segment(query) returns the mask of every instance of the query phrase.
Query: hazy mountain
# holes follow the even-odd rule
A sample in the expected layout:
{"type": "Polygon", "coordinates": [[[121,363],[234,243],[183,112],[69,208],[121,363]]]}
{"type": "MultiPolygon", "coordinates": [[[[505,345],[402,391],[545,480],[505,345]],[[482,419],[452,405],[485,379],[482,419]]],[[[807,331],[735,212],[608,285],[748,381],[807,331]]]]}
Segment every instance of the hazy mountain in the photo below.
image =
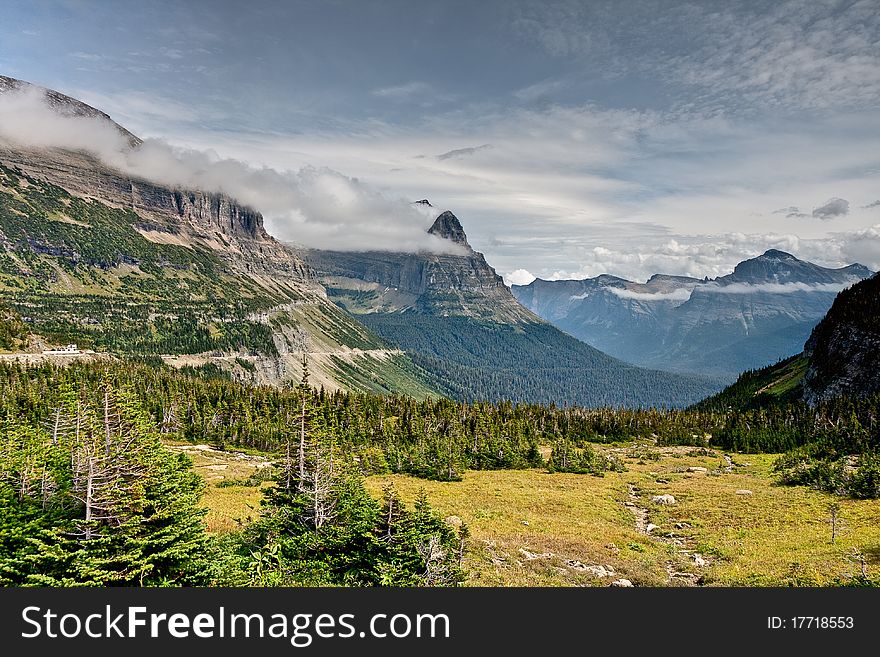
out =
{"type": "Polygon", "coordinates": [[[799,352],[814,326],[822,318],[841,289],[873,274],[860,264],[833,270],[805,262],[779,250],[770,250],[760,256],[740,263],[731,274],[712,280],[656,275],[643,284],[607,275],[580,281],[547,281],[538,279],[526,286],[513,286],[513,294],[527,307],[565,331],[614,356],[639,365],[673,371],[698,373],[732,381],[740,372],[762,366],[799,352]]]}
{"type": "Polygon", "coordinates": [[[501,399],[594,405],[681,405],[702,396],[713,387],[704,380],[636,368],[612,358],[553,327],[520,305],[482,254],[471,249],[464,230],[453,212],[441,212],[429,231],[458,245],[459,254],[306,251],[305,258],[326,286],[330,297],[383,337],[407,351],[420,366],[444,380],[448,394],[463,399],[501,399]]]}
{"type": "MultiPolygon", "coordinates": [[[[298,252],[267,235],[261,214],[221,194],[165,187],[113,170],[86,153],[55,149],[31,149],[0,141],[0,303],[47,343],[64,344],[70,342],[123,355],[157,358],[173,365],[216,368],[244,380],[275,385],[299,379],[302,353],[309,353],[314,384],[357,390],[406,392],[420,397],[435,392],[426,375],[406,357],[333,304],[298,252]]],[[[59,113],[91,117],[112,123],[135,149],[142,142],[98,110],[57,92],[44,91],[46,103],[59,113]]],[[[0,77],[0,93],[23,88],[28,83],[0,77]]]]}

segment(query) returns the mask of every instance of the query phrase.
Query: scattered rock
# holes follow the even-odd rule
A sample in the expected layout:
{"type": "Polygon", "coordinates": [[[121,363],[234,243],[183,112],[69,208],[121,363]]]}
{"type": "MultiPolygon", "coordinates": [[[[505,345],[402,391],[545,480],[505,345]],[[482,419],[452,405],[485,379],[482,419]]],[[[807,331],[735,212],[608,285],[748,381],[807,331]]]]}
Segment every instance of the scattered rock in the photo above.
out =
{"type": "Polygon", "coordinates": [[[754,493],[750,490],[746,489],[739,489],[735,491],[735,494],[740,495],[751,495],[754,493]]]}
{"type": "Polygon", "coordinates": [[[612,566],[594,565],[587,565],[575,560],[569,560],[565,563],[571,568],[583,572],[587,572],[598,578],[603,578],[616,576],[616,572],[612,566]]]}
{"type": "Polygon", "coordinates": [[[675,504],[676,500],[673,495],[669,494],[665,494],[663,495],[659,495],[652,497],[652,502],[659,504],[664,504],[668,505],[675,504]]]}
{"type": "Polygon", "coordinates": [[[657,525],[652,523],[648,523],[645,529],[646,533],[651,533],[654,529],[658,529],[657,525]]]}
{"type": "Polygon", "coordinates": [[[540,553],[533,553],[523,548],[520,548],[519,552],[523,555],[526,561],[551,558],[556,555],[550,552],[540,553]]]}
{"type": "Polygon", "coordinates": [[[630,588],[634,587],[633,583],[630,580],[621,578],[612,582],[611,585],[613,587],[630,588]]]}
{"type": "Polygon", "coordinates": [[[698,567],[702,567],[706,566],[706,561],[702,557],[702,556],[698,554],[694,554],[693,559],[694,565],[698,567]]]}
{"type": "Polygon", "coordinates": [[[703,472],[703,473],[708,471],[708,469],[704,467],[696,466],[690,466],[692,467],[688,467],[687,471],[690,472],[694,473],[703,472]]]}
{"type": "Polygon", "coordinates": [[[674,525],[676,529],[684,529],[689,528],[692,526],[690,523],[684,522],[678,522],[674,525]]]}
{"type": "Polygon", "coordinates": [[[625,506],[631,508],[637,506],[632,502],[627,501],[627,502],[624,503],[625,506]]]}
{"type": "Polygon", "coordinates": [[[668,484],[669,482],[669,480],[665,479],[656,479],[656,483],[661,484],[668,484]]]}
{"type": "Polygon", "coordinates": [[[445,522],[450,525],[456,527],[460,527],[464,524],[461,518],[455,515],[452,515],[445,518],[445,522]]]}

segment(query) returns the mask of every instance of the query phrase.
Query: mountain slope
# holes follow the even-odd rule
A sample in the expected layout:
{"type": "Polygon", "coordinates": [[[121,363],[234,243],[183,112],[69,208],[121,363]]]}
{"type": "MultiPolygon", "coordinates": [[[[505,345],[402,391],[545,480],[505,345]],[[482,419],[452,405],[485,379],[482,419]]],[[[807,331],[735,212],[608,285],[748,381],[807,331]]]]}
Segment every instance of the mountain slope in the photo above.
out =
{"type": "MultiPolygon", "coordinates": [[[[122,355],[158,356],[175,366],[215,366],[242,380],[278,385],[299,379],[301,354],[309,354],[315,384],[360,391],[408,393],[418,397],[437,394],[428,377],[405,356],[332,304],[298,252],[276,241],[264,231],[262,215],[220,194],[163,187],[110,169],[86,153],[52,149],[31,149],[0,141],[0,302],[19,315],[29,330],[56,344],[73,343],[122,355]]],[[[110,119],[97,110],[55,92],[46,92],[47,103],[60,112],[110,119]]],[[[0,92],[18,89],[27,84],[2,78],[0,92]]],[[[115,123],[135,149],[140,141],[115,123]]]]}
{"type": "Polygon", "coordinates": [[[812,404],[840,397],[861,398],[880,393],[880,275],[875,275],[839,293],[826,315],[813,330],[801,353],[771,366],[742,374],[736,382],[721,392],[700,403],[697,407],[716,410],[758,408],[802,399],[812,404]]]}
{"type": "Polygon", "coordinates": [[[809,366],[804,377],[804,398],[811,403],[840,396],[865,397],[880,392],[880,275],[876,275],[840,293],[826,316],[815,328],[805,346],[804,351],[809,359],[809,366]]]}
{"type": "Polygon", "coordinates": [[[639,365],[673,371],[699,373],[730,381],[741,371],[756,368],[799,351],[816,323],[822,318],[839,290],[872,274],[860,264],[833,270],[804,262],[784,252],[771,249],[759,257],[740,263],[731,274],[712,280],[656,275],[643,284],[607,275],[580,281],[544,281],[539,279],[526,286],[513,286],[512,292],[524,305],[569,333],[614,356],[639,365]]]}
{"type": "Polygon", "coordinates": [[[447,210],[438,216],[429,232],[450,240],[452,254],[367,253],[308,251],[304,257],[326,286],[331,298],[388,341],[407,351],[416,363],[443,381],[448,394],[460,399],[506,399],[587,405],[652,405],[675,406],[694,401],[713,387],[705,380],[645,370],[622,363],[556,329],[520,305],[480,252],[473,251],[456,216],[447,210]]]}

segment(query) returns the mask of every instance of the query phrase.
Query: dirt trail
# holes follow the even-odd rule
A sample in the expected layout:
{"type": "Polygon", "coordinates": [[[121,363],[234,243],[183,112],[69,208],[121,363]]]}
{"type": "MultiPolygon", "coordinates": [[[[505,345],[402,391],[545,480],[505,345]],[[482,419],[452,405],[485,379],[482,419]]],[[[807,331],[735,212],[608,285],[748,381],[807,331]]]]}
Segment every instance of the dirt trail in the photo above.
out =
{"type": "MultiPolygon", "coordinates": [[[[623,504],[634,516],[636,531],[658,541],[675,546],[677,554],[685,559],[695,567],[705,567],[709,565],[708,561],[699,554],[687,548],[685,539],[674,536],[657,536],[652,533],[658,527],[649,522],[649,509],[640,506],[641,490],[634,484],[628,483],[628,501],[623,504]]],[[[666,562],[667,581],[670,585],[674,582],[690,586],[699,586],[702,578],[698,573],[678,571],[673,560],[666,562]]]]}

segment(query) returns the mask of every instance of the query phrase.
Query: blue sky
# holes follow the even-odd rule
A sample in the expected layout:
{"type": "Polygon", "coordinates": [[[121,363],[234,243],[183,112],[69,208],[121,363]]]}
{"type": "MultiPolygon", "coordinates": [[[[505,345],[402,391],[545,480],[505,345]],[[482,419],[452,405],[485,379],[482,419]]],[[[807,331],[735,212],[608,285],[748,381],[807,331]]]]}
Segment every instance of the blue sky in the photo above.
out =
{"type": "MultiPolygon", "coordinates": [[[[857,260],[880,269],[880,191],[880,15],[875,2],[519,2],[338,1],[334,2],[22,2],[6,1],[0,31],[0,73],[59,89],[102,109],[137,134],[279,170],[326,166],[392,198],[424,198],[459,215],[472,242],[509,281],[526,282],[530,277],[585,277],[605,272],[642,279],[655,272],[709,276],[725,273],[739,260],[776,247],[830,266],[857,260]]],[[[267,212],[268,228],[282,239],[298,241],[297,226],[267,212]]],[[[378,220],[365,210],[364,221],[378,220]]]]}

